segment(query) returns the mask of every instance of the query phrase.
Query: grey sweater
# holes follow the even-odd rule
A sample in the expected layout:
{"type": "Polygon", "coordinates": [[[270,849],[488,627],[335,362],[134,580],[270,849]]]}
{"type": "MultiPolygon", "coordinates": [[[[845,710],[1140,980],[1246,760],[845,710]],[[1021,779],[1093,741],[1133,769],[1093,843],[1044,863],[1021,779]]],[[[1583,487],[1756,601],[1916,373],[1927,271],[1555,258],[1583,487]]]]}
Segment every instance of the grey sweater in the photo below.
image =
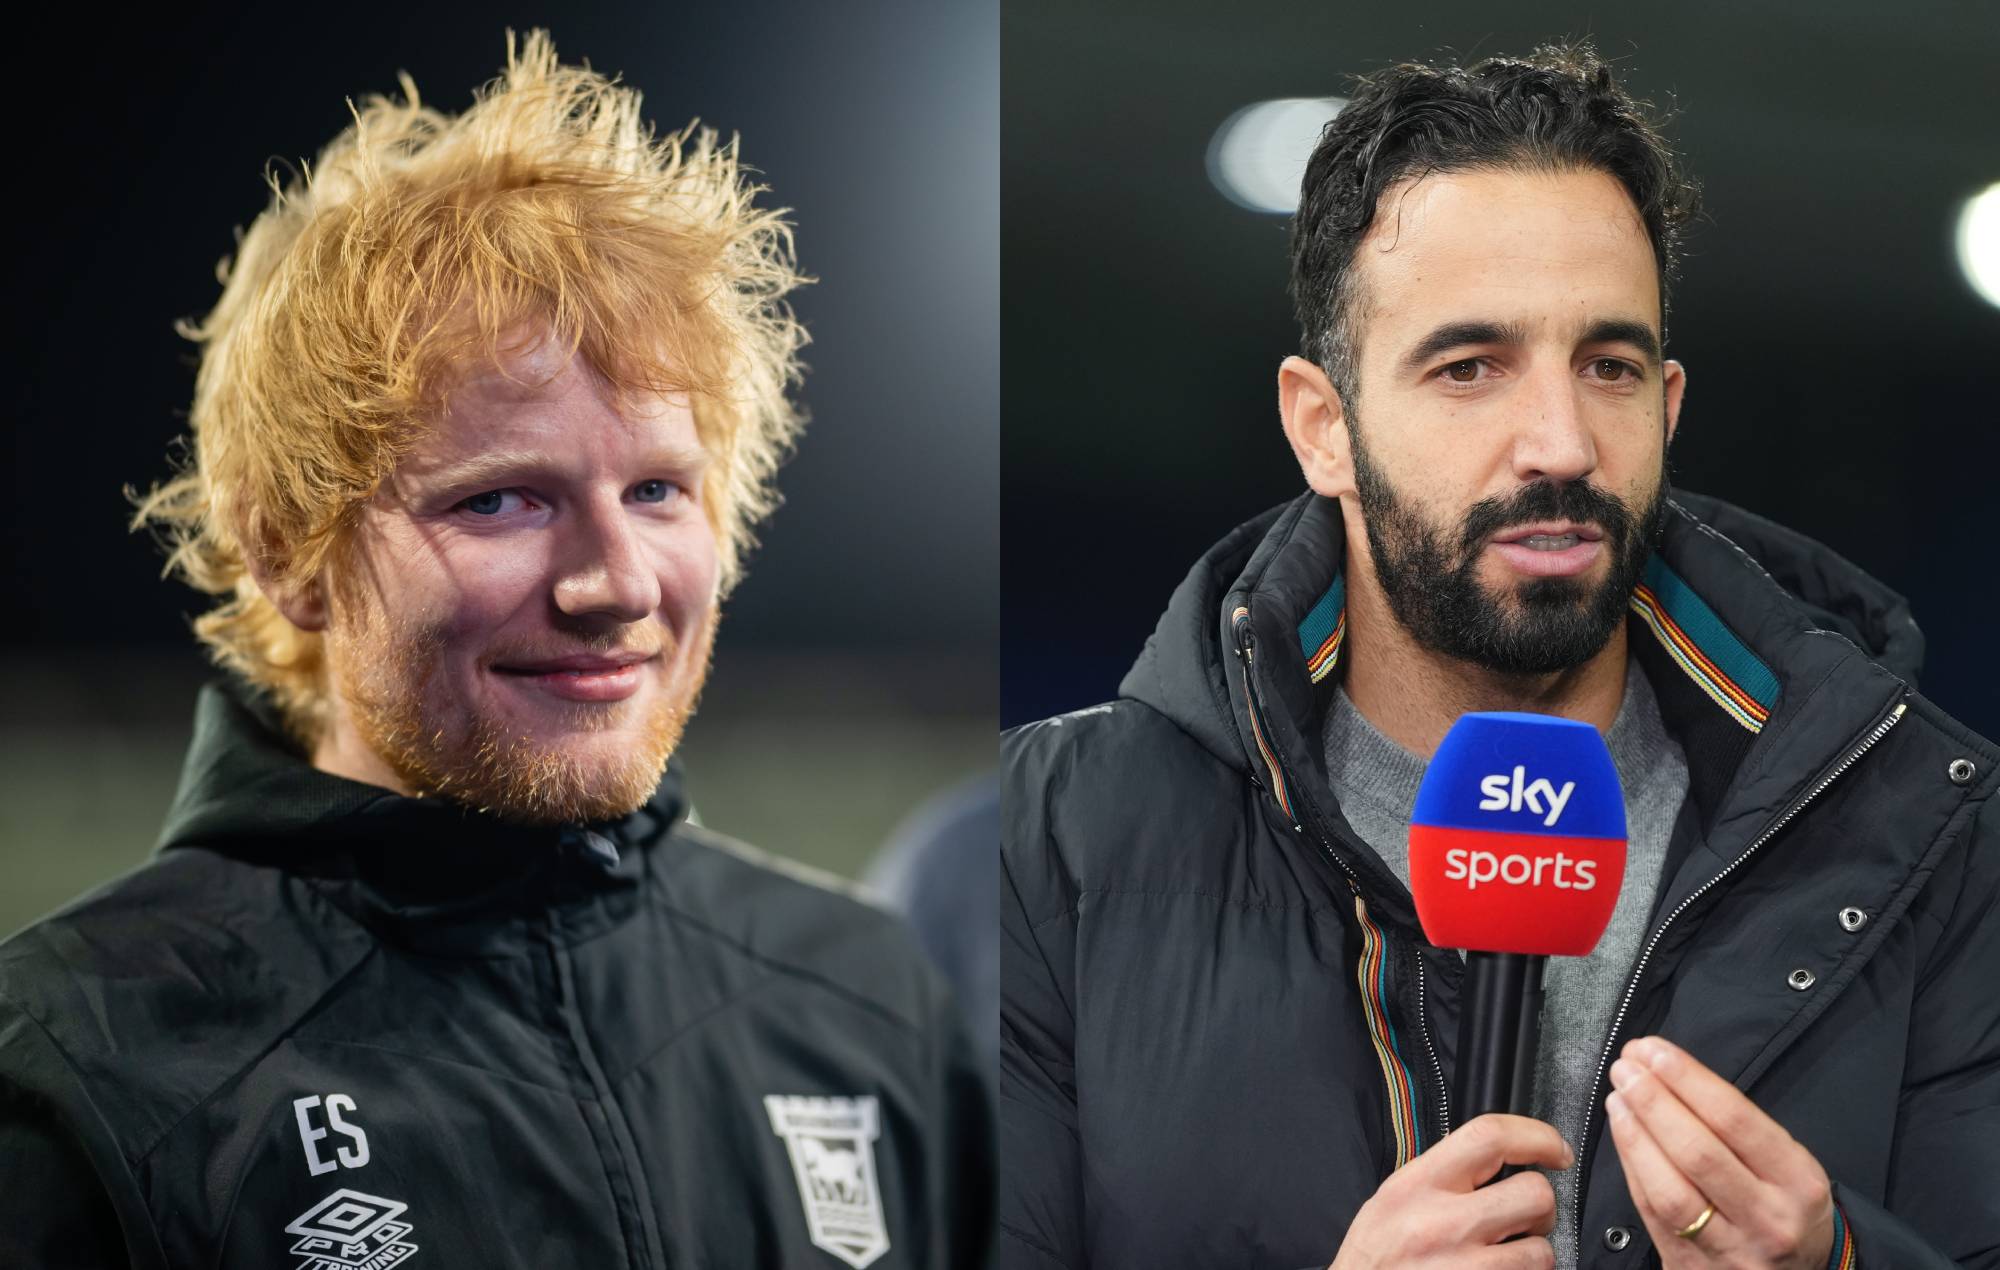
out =
{"type": "MultiPolygon", "coordinates": [[[[1606,738],[1625,796],[1629,839],[1624,882],[1608,928],[1589,957],[1550,957],[1546,970],[1542,1032],[1535,1076],[1534,1115],[1552,1124],[1580,1155],[1585,1106],[1620,992],[1643,939],[1672,829],[1689,786],[1684,754],[1662,722],[1653,692],[1636,659],[1628,659],[1623,702],[1606,738]]],[[[1323,739],[1331,787],[1356,834],[1408,885],[1408,826],[1427,763],[1376,731],[1341,688],[1327,716],[1323,739]]],[[[1575,1217],[1569,1174],[1549,1173],[1558,1200],[1558,1223],[1552,1237],[1561,1267],[1571,1267],[1575,1217]]]]}

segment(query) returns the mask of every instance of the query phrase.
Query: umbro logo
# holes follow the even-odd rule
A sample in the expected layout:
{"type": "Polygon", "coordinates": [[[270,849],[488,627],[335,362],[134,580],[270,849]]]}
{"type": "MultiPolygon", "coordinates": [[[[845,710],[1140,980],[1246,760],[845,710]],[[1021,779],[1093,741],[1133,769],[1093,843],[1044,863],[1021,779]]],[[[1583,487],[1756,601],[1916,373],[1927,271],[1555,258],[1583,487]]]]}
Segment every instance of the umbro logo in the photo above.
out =
{"type": "Polygon", "coordinates": [[[400,1264],[419,1250],[417,1245],[404,1239],[413,1229],[409,1223],[397,1220],[408,1205],[342,1187],[287,1224],[286,1232],[301,1237],[290,1247],[291,1254],[304,1257],[295,1270],[384,1270],[400,1264]]]}

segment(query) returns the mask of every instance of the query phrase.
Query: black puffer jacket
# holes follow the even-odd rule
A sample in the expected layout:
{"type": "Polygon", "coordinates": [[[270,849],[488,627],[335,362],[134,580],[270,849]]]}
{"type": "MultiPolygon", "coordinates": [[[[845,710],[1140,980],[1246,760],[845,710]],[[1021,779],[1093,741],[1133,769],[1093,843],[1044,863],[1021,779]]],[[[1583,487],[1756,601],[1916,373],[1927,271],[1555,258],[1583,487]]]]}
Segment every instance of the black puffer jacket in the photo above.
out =
{"type": "Polygon", "coordinates": [[[279,742],[274,718],[232,688],[208,687],[162,851],[142,868],[0,945],[0,1265],[410,1270],[578,1267],[938,1267],[982,1264],[992,1216],[991,1127],[979,1070],[948,997],[894,919],[684,822],[676,767],[648,805],[621,821],[561,831],[523,829],[317,772],[279,742]]]}
{"type": "MultiPolygon", "coordinates": [[[[1308,495],[1237,530],[1193,568],[1115,701],[1007,734],[1002,896],[1001,1262],[1013,1267],[1324,1266],[1383,1177],[1448,1131],[1462,962],[1425,942],[1408,891],[1356,837],[1331,799],[1318,737],[1344,630],[1338,504],[1308,495]]],[[[1618,1025],[1604,1043],[1594,1119],[1569,1184],[1581,1187],[1579,1264],[1616,1270],[1656,1260],[1602,1123],[1603,1068],[1626,1038],[1660,1032],[1739,1086],[1815,1154],[1834,1182],[1849,1258],[1880,1270],[2000,1264],[2000,813],[1987,808],[2000,777],[2000,753],[1914,690],[1922,642],[1901,599],[1816,543],[1723,504],[1681,494],[1632,611],[1631,644],[1687,757],[1691,783],[1618,1025]]]]}

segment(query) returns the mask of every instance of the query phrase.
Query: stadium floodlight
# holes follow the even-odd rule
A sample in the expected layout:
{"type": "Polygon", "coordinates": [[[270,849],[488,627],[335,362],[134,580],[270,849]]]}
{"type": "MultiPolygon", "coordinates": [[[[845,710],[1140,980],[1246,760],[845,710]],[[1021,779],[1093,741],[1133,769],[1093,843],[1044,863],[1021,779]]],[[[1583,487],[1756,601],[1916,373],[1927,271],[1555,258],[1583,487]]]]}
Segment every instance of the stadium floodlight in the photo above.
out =
{"type": "Polygon", "coordinates": [[[1324,126],[1348,103],[1342,97],[1277,99],[1258,102],[1235,111],[1219,126],[1208,147],[1207,166],[1211,181],[1230,200],[1253,211],[1289,215],[1296,210],[1305,166],[1324,126]]]}
{"type": "Polygon", "coordinates": [[[1965,201],[1959,212],[1955,238],[1959,264],[1969,284],[1988,303],[2000,308],[2000,183],[1994,183],[1965,201]]]}

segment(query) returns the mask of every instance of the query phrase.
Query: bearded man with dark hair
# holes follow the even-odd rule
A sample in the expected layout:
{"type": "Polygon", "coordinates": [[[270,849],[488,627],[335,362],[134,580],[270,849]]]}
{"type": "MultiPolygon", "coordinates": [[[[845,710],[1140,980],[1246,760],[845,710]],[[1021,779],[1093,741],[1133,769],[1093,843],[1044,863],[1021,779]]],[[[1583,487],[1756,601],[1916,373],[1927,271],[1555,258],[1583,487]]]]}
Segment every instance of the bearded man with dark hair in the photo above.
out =
{"type": "Polygon", "coordinates": [[[1018,728],[1005,737],[1001,1106],[1003,1263],[1013,1266],[1632,1266],[2000,1266],[2000,920],[2000,753],[1916,691],[1922,641],[1902,597],[1818,544],[1731,506],[1670,488],[1666,464],[1688,377],[1665,353],[1668,292],[1695,195],[1656,126],[1585,46],[1459,67],[1399,66],[1368,78],[1324,133],[1307,167],[1293,238],[1293,285],[1303,349],[1278,369],[1280,416],[1309,490],[1233,531],[1193,567],[1114,702],[1018,728]],[[1427,763],[1461,712],[1541,711],[1602,730],[1621,780],[1630,835],[1624,885],[1596,950],[1549,963],[1531,1115],[1452,1116],[1464,962],[1425,940],[1409,890],[1408,824],[1427,763]]]}

